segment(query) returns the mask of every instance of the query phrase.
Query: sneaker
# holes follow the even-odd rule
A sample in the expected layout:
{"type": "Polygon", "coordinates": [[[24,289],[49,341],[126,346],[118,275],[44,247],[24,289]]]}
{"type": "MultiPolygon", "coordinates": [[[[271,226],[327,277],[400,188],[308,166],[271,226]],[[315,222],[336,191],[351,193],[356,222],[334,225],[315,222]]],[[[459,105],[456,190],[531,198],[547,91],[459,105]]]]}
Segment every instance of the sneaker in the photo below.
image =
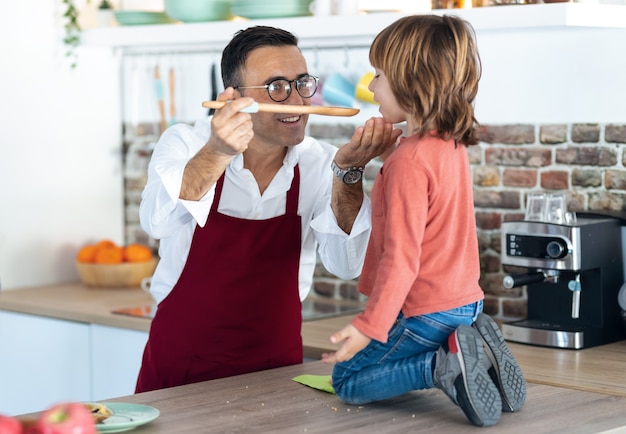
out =
{"type": "Polygon", "coordinates": [[[491,317],[483,313],[481,313],[472,327],[477,330],[482,338],[484,350],[488,360],[488,372],[499,390],[502,400],[502,410],[506,412],[514,412],[519,410],[523,407],[526,397],[526,383],[521,370],[513,355],[505,342],[498,326],[491,317]]]}
{"type": "Polygon", "coordinates": [[[435,386],[443,391],[454,403],[460,407],[470,422],[477,426],[488,426],[495,425],[499,420],[502,409],[501,397],[494,383],[491,379],[486,369],[486,357],[482,345],[482,341],[477,331],[468,326],[462,325],[448,337],[447,342],[436,352],[435,367],[433,378],[435,386]]]}

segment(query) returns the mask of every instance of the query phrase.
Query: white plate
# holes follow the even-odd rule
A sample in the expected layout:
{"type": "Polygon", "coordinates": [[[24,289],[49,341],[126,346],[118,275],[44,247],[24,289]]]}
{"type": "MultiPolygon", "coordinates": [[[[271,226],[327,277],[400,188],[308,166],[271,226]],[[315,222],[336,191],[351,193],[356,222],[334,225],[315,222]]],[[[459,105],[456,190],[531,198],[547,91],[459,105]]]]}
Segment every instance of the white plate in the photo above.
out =
{"type": "Polygon", "coordinates": [[[95,424],[99,433],[117,433],[131,430],[137,427],[148,423],[157,418],[160,414],[159,410],[155,408],[146,405],[130,403],[108,402],[105,405],[112,410],[113,415],[106,419],[101,423],[95,424]]]}

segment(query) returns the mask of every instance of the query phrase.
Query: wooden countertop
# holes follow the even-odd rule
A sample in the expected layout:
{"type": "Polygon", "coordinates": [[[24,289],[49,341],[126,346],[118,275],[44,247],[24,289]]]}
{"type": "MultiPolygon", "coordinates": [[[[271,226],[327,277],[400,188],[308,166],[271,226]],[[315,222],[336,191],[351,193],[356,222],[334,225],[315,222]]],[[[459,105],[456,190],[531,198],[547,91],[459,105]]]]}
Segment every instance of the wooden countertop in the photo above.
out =
{"type": "Polygon", "coordinates": [[[0,291],[0,309],[67,320],[149,332],[150,323],[147,319],[110,313],[115,309],[138,306],[152,303],[152,297],[146,292],[138,288],[116,288],[108,289],[87,287],[80,283],[68,283],[55,285],[0,291]]]}
{"type": "MultiPolygon", "coordinates": [[[[4,290],[0,292],[0,309],[17,312],[148,332],[150,324],[148,319],[110,313],[115,309],[151,303],[151,297],[139,288],[125,289],[95,289],[87,288],[79,283],[72,283],[14,290],[4,290]]],[[[516,357],[528,382],[612,395],[626,397],[626,380],[624,374],[626,366],[626,340],[612,344],[581,350],[563,350],[510,343],[509,346],[516,357]]],[[[302,330],[305,356],[309,358],[318,359],[323,352],[331,351],[336,347],[329,342],[330,334],[348,324],[353,316],[343,316],[320,320],[304,322],[302,330]]]]}
{"type": "MultiPolygon", "coordinates": [[[[110,401],[140,403],[157,408],[161,413],[157,419],[132,431],[137,434],[171,433],[238,432],[288,433],[373,432],[385,433],[460,432],[478,432],[485,429],[472,426],[457,407],[440,391],[435,389],[412,392],[391,400],[360,406],[346,405],[335,395],[319,391],[292,381],[293,377],[303,374],[330,375],[332,367],[319,361],[304,364],[117,398],[110,401]]],[[[539,433],[556,432],[597,433],[626,428],[626,398],[588,392],[576,391],[539,384],[529,384],[526,406],[518,413],[504,413],[494,429],[499,433],[539,433]]]]}

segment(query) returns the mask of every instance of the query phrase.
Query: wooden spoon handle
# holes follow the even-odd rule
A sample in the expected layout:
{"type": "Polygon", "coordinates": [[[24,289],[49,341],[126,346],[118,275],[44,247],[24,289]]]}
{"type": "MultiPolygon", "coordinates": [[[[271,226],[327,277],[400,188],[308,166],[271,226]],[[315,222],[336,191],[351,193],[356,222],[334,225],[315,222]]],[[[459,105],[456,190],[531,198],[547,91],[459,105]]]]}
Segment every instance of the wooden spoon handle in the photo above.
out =
{"type": "Polygon", "coordinates": [[[169,80],[170,102],[170,115],[171,119],[174,119],[176,114],[175,101],[175,72],[173,66],[169,71],[169,80]]]}
{"type": "MultiPolygon", "coordinates": [[[[292,114],[315,114],[329,116],[353,116],[359,113],[359,109],[347,107],[317,106],[313,106],[259,103],[255,103],[244,111],[252,113],[261,112],[283,113],[292,114]]],[[[224,101],[203,101],[202,106],[206,108],[219,109],[223,107],[228,102],[224,101]]]]}

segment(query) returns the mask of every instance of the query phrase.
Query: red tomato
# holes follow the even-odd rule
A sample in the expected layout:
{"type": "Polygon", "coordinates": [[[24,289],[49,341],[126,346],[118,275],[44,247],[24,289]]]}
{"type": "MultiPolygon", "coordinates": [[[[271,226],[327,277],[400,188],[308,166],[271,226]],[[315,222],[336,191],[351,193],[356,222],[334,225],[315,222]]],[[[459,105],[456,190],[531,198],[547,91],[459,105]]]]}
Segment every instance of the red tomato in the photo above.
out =
{"type": "Polygon", "coordinates": [[[97,434],[95,423],[90,411],[81,403],[68,402],[55,405],[44,411],[38,419],[35,429],[38,434],[97,434]]]}
{"type": "Polygon", "coordinates": [[[0,415],[0,434],[22,434],[22,427],[20,421],[15,418],[3,415],[0,415]]]}

